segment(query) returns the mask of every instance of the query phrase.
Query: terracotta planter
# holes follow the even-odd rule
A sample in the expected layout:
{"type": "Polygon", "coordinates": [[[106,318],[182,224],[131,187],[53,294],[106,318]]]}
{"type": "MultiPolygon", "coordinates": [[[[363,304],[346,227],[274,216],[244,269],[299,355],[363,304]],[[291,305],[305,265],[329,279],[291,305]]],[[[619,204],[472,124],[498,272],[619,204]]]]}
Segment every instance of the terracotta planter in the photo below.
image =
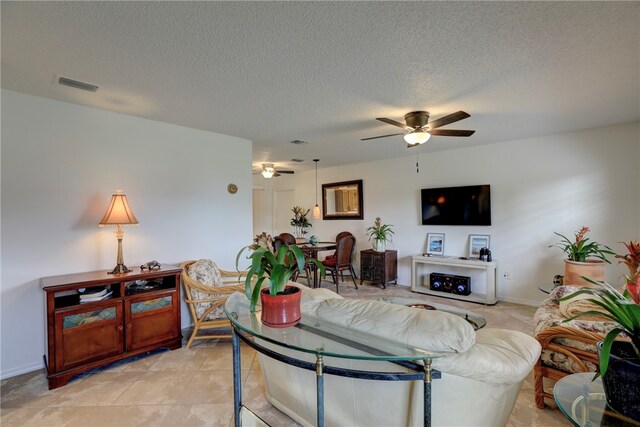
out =
{"type": "Polygon", "coordinates": [[[299,288],[292,286],[286,286],[284,291],[292,293],[284,293],[273,296],[269,294],[269,288],[261,290],[260,296],[262,305],[261,320],[264,325],[275,328],[285,328],[296,325],[300,322],[301,318],[300,302],[302,293],[299,288]]]}
{"type": "Polygon", "coordinates": [[[565,260],[565,264],[563,284],[567,285],[585,287],[594,287],[594,285],[580,277],[585,276],[594,281],[599,282],[605,280],[605,263],[602,261],[594,261],[580,262],[565,260]]]}
{"type": "MultiPolygon", "coordinates": [[[[603,387],[608,404],[615,410],[632,419],[640,422],[640,386],[637,381],[640,376],[640,360],[636,358],[630,343],[617,341],[613,343],[610,355],[608,368],[603,378],[603,387]]],[[[599,355],[600,354],[602,342],[597,345],[599,355]]]]}

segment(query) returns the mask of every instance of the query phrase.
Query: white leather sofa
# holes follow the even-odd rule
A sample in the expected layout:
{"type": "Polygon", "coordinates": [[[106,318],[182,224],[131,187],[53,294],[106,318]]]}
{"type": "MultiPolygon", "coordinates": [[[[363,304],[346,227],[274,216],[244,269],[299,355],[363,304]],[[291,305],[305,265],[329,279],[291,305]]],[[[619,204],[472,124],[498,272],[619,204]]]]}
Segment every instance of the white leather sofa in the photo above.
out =
{"type": "MultiPolygon", "coordinates": [[[[315,318],[330,322],[337,328],[357,329],[363,338],[363,343],[371,342],[366,336],[380,336],[427,350],[445,352],[447,356],[433,361],[433,368],[442,372],[442,377],[432,382],[432,426],[503,426],[512,411],[521,385],[540,355],[540,345],[535,339],[517,331],[485,328],[476,332],[463,318],[446,313],[415,309],[379,301],[347,300],[326,289],[312,289],[304,288],[302,300],[302,314],[308,321],[315,318]]],[[[361,426],[365,427],[418,426],[423,425],[423,385],[421,381],[375,381],[325,375],[325,426],[361,426]]],[[[315,372],[290,366],[260,354],[260,361],[264,376],[269,402],[305,427],[316,424],[316,381],[315,372]]],[[[363,370],[398,372],[405,369],[393,363],[326,358],[327,365],[363,370]]],[[[315,356],[294,351],[285,351],[293,357],[315,363],[315,356]]],[[[271,346],[262,340],[261,345],[271,346]]]]}

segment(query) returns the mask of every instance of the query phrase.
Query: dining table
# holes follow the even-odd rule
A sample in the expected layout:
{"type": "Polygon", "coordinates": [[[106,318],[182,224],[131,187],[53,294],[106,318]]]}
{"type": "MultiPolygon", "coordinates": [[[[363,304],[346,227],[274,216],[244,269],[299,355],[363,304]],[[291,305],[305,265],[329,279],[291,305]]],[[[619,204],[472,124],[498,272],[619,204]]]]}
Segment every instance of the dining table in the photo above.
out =
{"type": "MultiPolygon", "coordinates": [[[[296,245],[301,249],[305,257],[318,258],[318,253],[328,251],[335,250],[337,246],[336,242],[323,241],[315,244],[312,244],[308,242],[300,243],[296,245]]],[[[318,267],[314,263],[310,263],[309,267],[310,267],[313,274],[313,287],[315,288],[319,287],[320,283],[320,278],[318,272],[318,267]]]]}

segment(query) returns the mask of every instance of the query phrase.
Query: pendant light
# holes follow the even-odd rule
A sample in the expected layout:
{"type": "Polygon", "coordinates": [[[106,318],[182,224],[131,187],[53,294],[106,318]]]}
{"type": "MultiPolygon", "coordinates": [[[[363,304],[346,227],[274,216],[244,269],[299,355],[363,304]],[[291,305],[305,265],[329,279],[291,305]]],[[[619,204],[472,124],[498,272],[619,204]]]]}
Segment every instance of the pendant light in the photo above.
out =
{"type": "Polygon", "coordinates": [[[320,219],[320,209],[317,200],[318,185],[317,172],[317,167],[319,160],[320,159],[314,159],[315,165],[315,183],[316,197],[316,201],[315,205],[313,209],[313,218],[316,219],[320,219]]]}

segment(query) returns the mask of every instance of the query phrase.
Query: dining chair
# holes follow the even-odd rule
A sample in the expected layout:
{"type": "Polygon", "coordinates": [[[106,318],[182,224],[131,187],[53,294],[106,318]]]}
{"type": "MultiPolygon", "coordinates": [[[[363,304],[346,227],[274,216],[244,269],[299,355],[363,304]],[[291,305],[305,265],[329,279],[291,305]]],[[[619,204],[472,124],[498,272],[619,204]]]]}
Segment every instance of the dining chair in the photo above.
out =
{"type": "Polygon", "coordinates": [[[352,265],[353,250],[355,246],[355,237],[351,236],[347,236],[337,241],[336,252],[336,257],[332,259],[326,259],[322,262],[326,270],[330,272],[336,286],[336,292],[339,293],[339,284],[338,275],[340,275],[340,279],[344,282],[344,277],[343,273],[345,270],[349,271],[353,282],[356,289],[358,289],[355,279],[355,272],[352,265]]]}

